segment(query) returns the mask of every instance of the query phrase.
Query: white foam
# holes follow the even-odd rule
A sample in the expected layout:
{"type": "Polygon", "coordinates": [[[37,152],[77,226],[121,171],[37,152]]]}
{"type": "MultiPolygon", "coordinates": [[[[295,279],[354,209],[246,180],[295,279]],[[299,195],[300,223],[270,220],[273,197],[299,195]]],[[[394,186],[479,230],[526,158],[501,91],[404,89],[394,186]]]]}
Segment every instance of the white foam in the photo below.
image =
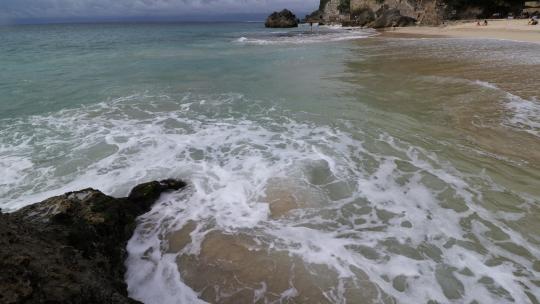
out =
{"type": "Polygon", "coordinates": [[[240,37],[234,41],[238,43],[257,45],[269,45],[306,44],[343,41],[361,39],[371,37],[377,35],[377,32],[369,29],[360,29],[328,28],[324,30],[311,32],[274,32],[270,35],[264,34],[254,35],[251,37],[240,37]]]}
{"type": "MultiPolygon", "coordinates": [[[[432,81],[443,83],[452,83],[469,84],[493,91],[498,92],[502,95],[501,100],[501,104],[509,111],[503,118],[502,124],[515,130],[522,132],[526,132],[540,138],[540,101],[538,101],[536,97],[530,99],[526,99],[502,89],[495,84],[489,82],[478,80],[470,81],[465,79],[449,77],[428,76],[422,78],[432,81]]],[[[488,153],[484,151],[479,153],[488,153]]]]}
{"type": "Polygon", "coordinates": [[[504,105],[515,114],[511,117],[510,117],[508,121],[510,125],[517,127],[522,130],[536,136],[536,137],[540,137],[540,102],[535,99],[527,100],[514,95],[509,95],[508,98],[509,101],[504,105]]]}
{"type": "Polygon", "coordinates": [[[18,173],[24,171],[31,169],[33,165],[31,161],[27,158],[13,155],[5,156],[0,156],[0,170],[2,173],[0,176],[0,187],[11,186],[15,184],[21,180],[23,176],[18,173]]]}
{"type": "Polygon", "coordinates": [[[510,126],[521,131],[527,132],[535,136],[540,137],[540,102],[535,98],[528,100],[511,93],[503,90],[494,84],[487,82],[477,80],[474,83],[480,86],[505,93],[506,102],[504,104],[505,107],[513,113],[506,119],[506,125],[510,126]]]}
{"type": "MultiPolygon", "coordinates": [[[[323,292],[331,302],[345,301],[344,281],[361,280],[353,269],[361,269],[377,287],[381,297],[388,295],[403,303],[426,302],[430,299],[443,303],[449,302],[445,293],[449,287],[440,285],[436,278],[444,275],[456,278],[462,285],[457,302],[486,301],[503,303],[507,299],[477,281],[487,276],[516,301],[526,303],[525,288],[539,299],[540,293],[532,281],[540,275],[532,266],[533,261],[503,248],[489,234],[491,223],[507,236],[507,241],[522,246],[533,256],[540,256],[540,248],[508,225],[504,218],[483,208],[483,194],[475,180],[479,179],[493,191],[505,192],[509,190],[480,175],[469,176],[460,172],[434,154],[384,133],[372,138],[349,123],[334,122],[334,126],[320,125],[283,116],[278,106],[269,106],[237,94],[202,96],[188,94],[174,97],[141,95],[83,108],[10,121],[11,130],[27,130],[24,136],[35,136],[32,145],[6,132],[2,138],[2,157],[20,162],[4,180],[15,187],[0,196],[11,200],[2,207],[17,208],[43,197],[90,186],[115,195],[125,195],[130,188],[139,182],[170,177],[183,178],[191,182],[188,191],[164,195],[148,214],[143,215],[133,237],[129,242],[126,279],[131,296],[146,303],[199,303],[198,294],[183,283],[176,260],[179,254],[198,254],[205,235],[214,230],[261,234],[260,245],[286,251],[307,263],[326,265],[338,275],[336,286],[323,292]],[[267,187],[276,179],[286,180],[295,190],[313,194],[308,206],[277,219],[270,217],[268,204],[265,200],[267,187]],[[169,253],[165,235],[182,227],[193,220],[198,226],[190,234],[192,241],[180,253],[169,253]],[[42,164],[25,162],[35,158],[48,159],[41,147],[49,147],[51,156],[66,150],[62,164],[49,160],[42,164]],[[392,279],[405,275],[408,287],[403,293],[393,288],[392,279]],[[477,247],[490,248],[488,254],[469,249],[464,244],[474,240],[477,247]],[[486,261],[495,255],[509,262],[487,267],[486,261]],[[376,256],[370,257],[358,250],[359,246],[370,248],[376,256]],[[471,271],[470,275],[460,274],[466,267],[471,271]],[[324,212],[334,214],[332,218],[325,217],[324,212]],[[463,210],[447,207],[459,205],[463,210]],[[406,220],[410,227],[401,226],[406,220]]],[[[301,292],[292,286],[281,295],[285,300],[301,292]]],[[[256,292],[256,298],[263,299],[266,284],[256,292]]]]}
{"type": "Polygon", "coordinates": [[[473,83],[480,86],[490,89],[500,90],[499,89],[496,85],[495,85],[491,83],[483,81],[477,80],[476,79],[473,83]]]}

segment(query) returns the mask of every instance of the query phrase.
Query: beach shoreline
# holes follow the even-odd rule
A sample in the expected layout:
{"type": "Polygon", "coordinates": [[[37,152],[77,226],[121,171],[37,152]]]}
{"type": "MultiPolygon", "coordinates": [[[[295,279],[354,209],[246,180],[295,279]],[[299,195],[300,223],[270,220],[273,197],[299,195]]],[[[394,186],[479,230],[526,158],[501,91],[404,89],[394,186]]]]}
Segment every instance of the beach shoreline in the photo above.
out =
{"type": "Polygon", "coordinates": [[[540,43],[540,26],[528,25],[528,19],[522,19],[510,20],[504,19],[499,19],[495,20],[488,20],[488,26],[476,25],[476,21],[458,22],[454,22],[441,26],[426,26],[404,27],[383,30],[381,31],[384,36],[405,37],[424,37],[433,38],[437,37],[454,38],[470,38],[487,39],[508,40],[520,42],[540,43]]]}

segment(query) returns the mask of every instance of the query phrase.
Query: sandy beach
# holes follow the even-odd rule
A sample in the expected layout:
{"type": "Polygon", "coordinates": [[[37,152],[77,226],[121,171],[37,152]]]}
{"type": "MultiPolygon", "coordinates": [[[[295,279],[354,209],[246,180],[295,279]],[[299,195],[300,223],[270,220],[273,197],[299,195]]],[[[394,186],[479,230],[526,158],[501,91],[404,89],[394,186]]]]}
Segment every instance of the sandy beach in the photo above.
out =
{"type": "Polygon", "coordinates": [[[533,26],[528,24],[528,20],[524,19],[514,20],[500,19],[502,20],[488,20],[488,26],[478,26],[475,21],[465,22],[451,23],[447,25],[436,27],[422,26],[397,28],[394,30],[390,30],[386,33],[394,33],[408,35],[444,36],[458,38],[477,38],[500,39],[527,42],[540,43],[540,25],[533,26]]]}

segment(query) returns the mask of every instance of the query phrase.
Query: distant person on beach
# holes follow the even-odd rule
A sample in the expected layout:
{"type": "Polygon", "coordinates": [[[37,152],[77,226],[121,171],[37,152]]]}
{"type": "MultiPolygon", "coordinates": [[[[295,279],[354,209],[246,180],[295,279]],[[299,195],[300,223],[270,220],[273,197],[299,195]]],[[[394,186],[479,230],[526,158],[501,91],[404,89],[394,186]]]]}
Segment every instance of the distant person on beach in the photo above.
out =
{"type": "Polygon", "coordinates": [[[480,21],[478,20],[476,25],[479,26],[481,26],[480,21]]]}
{"type": "Polygon", "coordinates": [[[538,25],[538,20],[537,20],[533,18],[531,18],[528,23],[530,25],[538,25]]]}
{"type": "Polygon", "coordinates": [[[483,24],[484,26],[488,26],[488,21],[485,19],[483,24]]]}

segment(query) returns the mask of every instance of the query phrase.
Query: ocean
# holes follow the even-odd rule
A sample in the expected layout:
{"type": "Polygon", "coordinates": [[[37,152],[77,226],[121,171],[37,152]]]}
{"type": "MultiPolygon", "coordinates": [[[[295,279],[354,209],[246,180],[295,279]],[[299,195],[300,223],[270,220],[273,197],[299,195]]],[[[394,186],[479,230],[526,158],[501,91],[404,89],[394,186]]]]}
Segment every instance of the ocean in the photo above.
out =
{"type": "Polygon", "coordinates": [[[5,213],[65,192],[92,187],[114,196],[125,196],[133,186],[146,181],[180,177],[190,184],[185,191],[163,195],[150,212],[140,217],[136,231],[128,245],[126,282],[130,296],[145,303],[540,303],[540,45],[499,40],[398,37],[369,30],[323,27],[276,30],[254,23],[227,23],[83,24],[1,26],[0,34],[0,207],[5,213]]]}

